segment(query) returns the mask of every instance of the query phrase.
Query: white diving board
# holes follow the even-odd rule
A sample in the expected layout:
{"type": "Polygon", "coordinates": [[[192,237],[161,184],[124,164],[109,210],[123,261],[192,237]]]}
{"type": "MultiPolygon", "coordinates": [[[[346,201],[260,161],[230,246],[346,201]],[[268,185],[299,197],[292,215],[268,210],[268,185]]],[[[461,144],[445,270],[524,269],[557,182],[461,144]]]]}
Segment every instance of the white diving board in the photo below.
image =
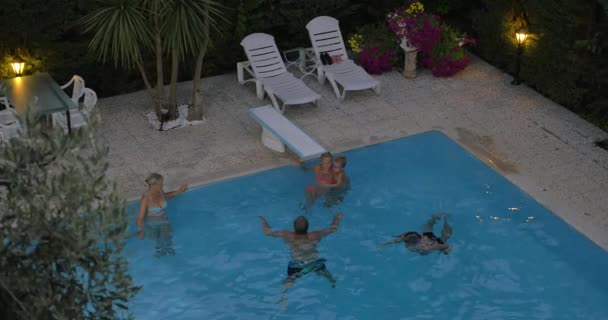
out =
{"type": "Polygon", "coordinates": [[[249,113],[263,127],[262,136],[262,143],[269,148],[278,152],[284,152],[285,145],[295,153],[302,159],[315,157],[327,151],[321,145],[309,136],[285,117],[281,113],[271,106],[267,105],[250,109],[249,113]]]}

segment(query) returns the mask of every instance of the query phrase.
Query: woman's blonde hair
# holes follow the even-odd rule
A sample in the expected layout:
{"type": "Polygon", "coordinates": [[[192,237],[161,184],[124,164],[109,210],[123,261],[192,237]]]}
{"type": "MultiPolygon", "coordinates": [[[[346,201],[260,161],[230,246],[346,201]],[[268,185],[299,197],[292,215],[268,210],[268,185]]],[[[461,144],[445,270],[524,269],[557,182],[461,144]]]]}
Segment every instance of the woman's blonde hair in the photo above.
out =
{"type": "Polygon", "coordinates": [[[163,176],[157,173],[153,173],[148,176],[145,181],[148,185],[149,186],[156,184],[159,184],[163,182],[163,176]]]}

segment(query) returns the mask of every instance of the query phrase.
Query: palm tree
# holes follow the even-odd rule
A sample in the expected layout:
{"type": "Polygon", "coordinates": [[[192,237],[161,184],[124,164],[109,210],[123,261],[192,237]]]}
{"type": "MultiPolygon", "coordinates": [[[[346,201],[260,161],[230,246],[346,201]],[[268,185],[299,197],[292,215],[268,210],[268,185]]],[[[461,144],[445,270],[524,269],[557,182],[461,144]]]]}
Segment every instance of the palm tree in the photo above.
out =
{"type": "Polygon", "coordinates": [[[166,39],[166,49],[171,52],[171,81],[169,99],[171,107],[176,107],[176,84],[179,60],[183,61],[185,57],[196,57],[196,63],[193,77],[192,96],[192,102],[189,109],[189,120],[202,119],[202,109],[199,96],[200,91],[199,84],[202,71],[202,63],[208,47],[211,43],[211,31],[220,32],[219,23],[226,21],[222,12],[223,7],[214,0],[173,0],[169,6],[167,12],[166,23],[163,27],[163,33],[166,39]]]}
{"type": "MultiPolygon", "coordinates": [[[[178,75],[179,62],[197,56],[197,64],[193,86],[193,92],[197,92],[202,66],[202,60],[210,42],[210,32],[219,31],[218,22],[227,20],[223,17],[223,6],[215,0],[102,0],[102,6],[82,19],[86,32],[94,33],[90,45],[91,50],[97,52],[99,60],[104,62],[110,57],[115,65],[126,69],[134,67],[138,68],[148,91],[153,99],[155,112],[160,117],[162,109],[168,109],[170,118],[174,118],[177,105],[176,86],[178,75]],[[154,52],[156,69],[156,89],[152,88],[144,67],[143,54],[150,51],[154,52]],[[171,71],[169,97],[165,100],[163,70],[163,60],[168,53],[171,59],[171,71]]],[[[201,108],[193,96],[192,110],[194,115],[202,118],[201,108]]]]}

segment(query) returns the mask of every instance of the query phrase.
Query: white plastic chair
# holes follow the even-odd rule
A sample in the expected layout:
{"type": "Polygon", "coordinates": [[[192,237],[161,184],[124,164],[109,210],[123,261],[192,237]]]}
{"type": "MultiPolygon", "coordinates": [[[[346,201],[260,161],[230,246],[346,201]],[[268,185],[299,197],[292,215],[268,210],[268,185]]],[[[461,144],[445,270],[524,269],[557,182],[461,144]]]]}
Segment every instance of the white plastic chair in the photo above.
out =
{"type": "MultiPolygon", "coordinates": [[[[0,111],[0,133],[2,133],[2,138],[6,141],[19,135],[22,128],[18,118],[15,110],[9,106],[5,109],[0,111]]],[[[5,97],[0,97],[0,102],[8,106],[8,102],[5,97]]]]}
{"type": "MultiPolygon", "coordinates": [[[[70,114],[71,128],[73,129],[85,126],[87,125],[93,109],[96,104],[98,99],[95,91],[89,88],[84,88],[83,92],[84,98],[83,108],[80,110],[70,110],[70,114]]],[[[53,124],[62,128],[67,134],[68,130],[67,119],[66,114],[62,113],[53,113],[53,124]]]]}
{"type": "MultiPolygon", "coordinates": [[[[257,86],[261,85],[271,100],[274,107],[283,113],[286,105],[296,105],[310,103],[317,103],[321,96],[305,85],[303,81],[297,78],[287,70],[272,36],[264,33],[255,33],[247,36],[241,42],[253,72],[257,86]],[[282,101],[282,105],[279,105],[277,98],[282,101]]],[[[258,91],[258,97],[263,99],[263,91],[261,97],[258,91]]],[[[241,83],[246,82],[239,79],[241,83]]]]}
{"type": "Polygon", "coordinates": [[[7,98],[8,97],[2,96],[0,96],[0,103],[4,104],[5,108],[8,109],[10,108],[10,104],[7,98]]]}
{"type": "Polygon", "coordinates": [[[61,86],[62,90],[67,88],[71,85],[73,85],[71,100],[72,100],[77,104],[82,96],[84,95],[85,83],[84,79],[78,75],[73,75],[69,82],[61,86]]]}
{"type": "Polygon", "coordinates": [[[372,89],[376,94],[380,94],[380,83],[372,77],[362,68],[349,59],[346,52],[338,20],[327,16],[322,16],[312,19],[306,26],[317,60],[318,80],[323,84],[325,76],[329,80],[338,99],[343,100],[347,91],[354,91],[359,90],[372,89]],[[321,62],[320,55],[325,52],[332,56],[341,56],[342,62],[324,66],[321,62]],[[342,88],[342,92],[339,91],[338,83],[342,88]]]}

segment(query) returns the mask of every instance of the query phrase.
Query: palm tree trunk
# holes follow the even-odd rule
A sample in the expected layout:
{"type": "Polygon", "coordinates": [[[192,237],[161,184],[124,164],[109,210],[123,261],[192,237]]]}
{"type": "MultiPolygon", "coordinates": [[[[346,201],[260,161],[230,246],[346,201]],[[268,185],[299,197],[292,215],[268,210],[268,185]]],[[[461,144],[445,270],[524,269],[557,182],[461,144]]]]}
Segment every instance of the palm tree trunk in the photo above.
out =
{"type": "Polygon", "coordinates": [[[202,31],[204,36],[202,45],[196,61],[195,72],[193,77],[192,96],[192,103],[189,108],[188,119],[189,121],[198,120],[203,120],[202,91],[202,84],[200,80],[201,79],[203,63],[204,58],[211,39],[209,34],[210,30],[209,10],[206,7],[205,12],[206,15],[204,19],[202,31]]]}
{"type": "Polygon", "coordinates": [[[177,102],[177,90],[176,86],[178,78],[178,74],[179,60],[178,53],[177,49],[172,49],[171,56],[172,54],[171,69],[170,87],[169,94],[169,116],[172,120],[176,118],[177,102]]]}
{"type": "Polygon", "coordinates": [[[160,114],[161,98],[159,98],[158,93],[159,92],[154,91],[148,78],[147,74],[143,65],[140,60],[136,62],[136,63],[141,75],[148,93],[149,93],[152,99],[154,106],[155,113],[158,115],[160,114]]]}
{"type": "Polygon", "coordinates": [[[152,91],[152,85],[150,85],[150,81],[148,79],[148,74],[147,74],[143,64],[141,64],[141,61],[137,61],[137,69],[139,69],[139,73],[141,74],[141,78],[144,79],[144,84],[146,85],[146,89],[150,92],[150,95],[154,96],[153,92],[152,91]]]}
{"type": "Polygon", "coordinates": [[[198,120],[202,120],[203,118],[202,95],[202,90],[201,86],[202,84],[200,81],[202,72],[203,62],[207,49],[206,43],[201,49],[197,58],[193,80],[192,93],[192,103],[189,107],[188,118],[189,121],[198,120]]]}
{"type": "Polygon", "coordinates": [[[156,87],[157,93],[157,100],[155,104],[155,110],[156,114],[160,116],[164,98],[164,90],[163,67],[163,60],[162,62],[163,55],[161,38],[160,31],[160,20],[157,11],[155,19],[155,26],[156,28],[154,38],[155,43],[155,47],[157,79],[156,87]]]}

